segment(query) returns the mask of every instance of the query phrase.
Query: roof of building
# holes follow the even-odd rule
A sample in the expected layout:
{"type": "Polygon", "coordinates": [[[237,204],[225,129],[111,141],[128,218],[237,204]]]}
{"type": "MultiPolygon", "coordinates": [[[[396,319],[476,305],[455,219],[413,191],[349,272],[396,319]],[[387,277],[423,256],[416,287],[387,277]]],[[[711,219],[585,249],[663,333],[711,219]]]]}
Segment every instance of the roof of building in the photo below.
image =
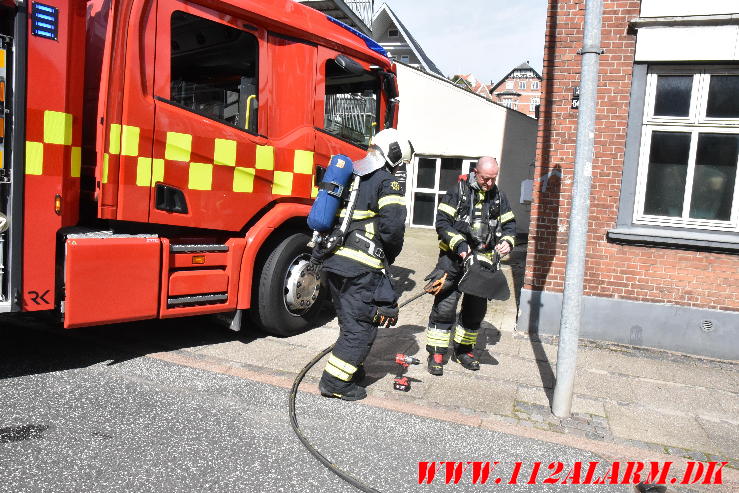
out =
{"type": "Polygon", "coordinates": [[[522,70],[528,70],[532,71],[534,75],[538,80],[542,80],[541,76],[534,68],[529,65],[528,60],[515,67],[504,76],[498,83],[494,84],[490,90],[491,93],[508,79],[515,71],[522,70]]]}
{"type": "Polygon", "coordinates": [[[474,92],[487,98],[490,98],[490,92],[487,86],[483,83],[478,80],[474,75],[470,73],[471,74],[457,74],[449,78],[451,81],[456,84],[460,81],[464,83],[470,91],[474,92]]]}
{"type": "Polygon", "coordinates": [[[428,56],[407,28],[389,6],[384,2],[374,14],[372,23],[373,37],[377,38],[377,30],[376,25],[381,14],[384,13],[388,16],[389,21],[395,25],[426,71],[434,73],[438,75],[443,76],[442,72],[428,56]]]}

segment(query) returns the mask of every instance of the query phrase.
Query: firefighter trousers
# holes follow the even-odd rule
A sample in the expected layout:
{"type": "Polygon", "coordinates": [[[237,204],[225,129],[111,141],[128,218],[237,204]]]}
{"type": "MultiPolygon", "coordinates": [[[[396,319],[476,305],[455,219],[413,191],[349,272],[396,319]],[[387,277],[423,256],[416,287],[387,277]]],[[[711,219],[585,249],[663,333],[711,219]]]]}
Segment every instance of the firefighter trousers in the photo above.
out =
{"type": "Polygon", "coordinates": [[[460,293],[457,288],[463,273],[463,265],[461,261],[450,254],[442,252],[436,267],[448,273],[447,280],[452,281],[452,286],[435,297],[426,332],[426,348],[429,353],[436,353],[445,354],[453,336],[455,352],[460,353],[470,352],[476,343],[480,326],[486,314],[487,304],[487,299],[460,293]],[[458,318],[456,312],[460,297],[462,299],[461,309],[458,318]]]}
{"type": "Polygon", "coordinates": [[[326,389],[332,392],[341,393],[350,387],[357,371],[361,368],[377,335],[377,325],[372,322],[378,306],[395,303],[396,296],[388,278],[380,271],[372,271],[360,274],[354,277],[346,277],[330,272],[326,272],[328,285],[337,314],[340,330],[338,339],[330,355],[320,381],[326,389]]]}

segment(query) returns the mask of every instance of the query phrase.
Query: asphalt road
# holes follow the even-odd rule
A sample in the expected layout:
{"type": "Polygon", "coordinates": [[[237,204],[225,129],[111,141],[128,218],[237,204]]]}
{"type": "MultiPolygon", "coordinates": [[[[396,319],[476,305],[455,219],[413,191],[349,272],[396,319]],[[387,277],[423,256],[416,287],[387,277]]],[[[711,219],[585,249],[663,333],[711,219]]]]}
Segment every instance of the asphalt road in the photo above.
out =
{"type": "MultiPolygon", "coordinates": [[[[303,447],[289,427],[286,390],[236,377],[189,368],[146,357],[147,352],[235,337],[212,328],[200,329],[182,321],[130,324],[105,331],[98,328],[70,332],[50,332],[34,319],[17,320],[0,315],[0,492],[345,492],[357,491],[318,463],[303,447]]],[[[580,450],[514,436],[301,393],[298,399],[298,416],[305,435],[333,462],[379,491],[529,491],[626,492],[634,489],[626,486],[505,485],[493,483],[498,476],[506,484],[517,461],[523,462],[518,482],[526,482],[535,461],[543,462],[539,482],[549,475],[546,464],[563,461],[566,472],[574,461],[599,461],[598,457],[580,450]],[[473,485],[469,469],[457,485],[445,484],[442,470],[431,484],[417,485],[418,461],[500,461],[486,485],[473,485]]]]}

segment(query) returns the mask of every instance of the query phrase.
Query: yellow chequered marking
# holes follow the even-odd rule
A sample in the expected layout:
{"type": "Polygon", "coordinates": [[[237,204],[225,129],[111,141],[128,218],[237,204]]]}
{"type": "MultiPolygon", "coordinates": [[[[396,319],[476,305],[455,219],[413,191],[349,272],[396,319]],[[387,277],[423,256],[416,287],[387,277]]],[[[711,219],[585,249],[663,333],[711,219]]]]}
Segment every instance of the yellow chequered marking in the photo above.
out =
{"type": "Polygon", "coordinates": [[[109,143],[109,154],[114,155],[120,154],[121,124],[111,124],[110,130],[109,143]]]}
{"type": "Polygon", "coordinates": [[[79,178],[81,174],[81,147],[71,147],[71,168],[70,173],[71,177],[79,178]]]}
{"type": "Polygon", "coordinates": [[[159,182],[164,182],[164,159],[152,159],[152,167],[151,186],[155,186],[159,182]]]}
{"type": "Polygon", "coordinates": [[[504,214],[500,217],[500,221],[501,223],[505,223],[514,219],[514,213],[511,211],[508,212],[504,214]]]}
{"type": "Polygon", "coordinates": [[[140,157],[137,160],[136,186],[145,186],[147,187],[151,185],[152,163],[152,158],[140,157]]]}
{"type": "Polygon", "coordinates": [[[214,160],[214,165],[235,166],[236,161],[237,143],[236,141],[224,139],[215,139],[214,160]]]}
{"type": "Polygon", "coordinates": [[[253,192],[253,183],[256,170],[252,168],[235,167],[233,181],[233,192],[240,192],[249,193],[253,192]]]}
{"type": "Polygon", "coordinates": [[[313,173],[313,165],[314,153],[310,151],[300,150],[296,150],[294,156],[294,172],[300,174],[307,174],[309,175],[313,173]]]}
{"type": "Polygon", "coordinates": [[[140,128],[138,127],[124,125],[122,126],[121,149],[121,155],[126,156],[137,156],[138,154],[140,134],[140,128]]]}
{"type": "Polygon", "coordinates": [[[72,115],[61,112],[53,111],[44,111],[44,143],[53,144],[72,145],[72,115]]]}
{"type": "Polygon", "coordinates": [[[275,171],[274,174],[272,189],[272,195],[289,195],[292,193],[293,175],[291,172],[275,171]]]}
{"type": "Polygon", "coordinates": [[[195,162],[189,164],[189,177],[188,188],[192,190],[212,190],[212,185],[213,165],[206,163],[193,163],[195,162]]]}
{"type": "Polygon", "coordinates": [[[26,174],[31,175],[42,175],[43,171],[43,143],[37,142],[26,142],[26,174]]]}
{"type": "Polygon", "coordinates": [[[274,148],[271,146],[266,146],[256,145],[256,169],[270,170],[274,170],[274,148]]]}
{"type": "Polygon", "coordinates": [[[319,190],[318,188],[314,186],[312,189],[311,194],[311,198],[316,198],[318,194],[319,190]]]}
{"type": "Polygon", "coordinates": [[[103,160],[103,166],[101,180],[102,183],[107,183],[108,179],[109,156],[109,154],[108,153],[104,153],[103,160]]]}
{"type": "Polygon", "coordinates": [[[192,135],[173,132],[167,132],[165,155],[165,159],[176,161],[190,161],[192,142],[192,135]]]}

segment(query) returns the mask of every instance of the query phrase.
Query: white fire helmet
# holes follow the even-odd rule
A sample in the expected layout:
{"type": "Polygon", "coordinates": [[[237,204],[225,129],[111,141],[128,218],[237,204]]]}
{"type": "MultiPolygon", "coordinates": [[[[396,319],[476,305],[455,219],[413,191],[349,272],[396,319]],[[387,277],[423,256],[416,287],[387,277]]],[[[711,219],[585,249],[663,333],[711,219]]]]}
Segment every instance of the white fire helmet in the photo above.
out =
{"type": "Polygon", "coordinates": [[[393,168],[404,162],[408,163],[412,158],[414,151],[413,147],[410,141],[401,137],[398,131],[392,127],[381,131],[374,136],[370,142],[369,153],[365,158],[354,163],[354,173],[360,176],[368,174],[387,165],[393,168]]]}

